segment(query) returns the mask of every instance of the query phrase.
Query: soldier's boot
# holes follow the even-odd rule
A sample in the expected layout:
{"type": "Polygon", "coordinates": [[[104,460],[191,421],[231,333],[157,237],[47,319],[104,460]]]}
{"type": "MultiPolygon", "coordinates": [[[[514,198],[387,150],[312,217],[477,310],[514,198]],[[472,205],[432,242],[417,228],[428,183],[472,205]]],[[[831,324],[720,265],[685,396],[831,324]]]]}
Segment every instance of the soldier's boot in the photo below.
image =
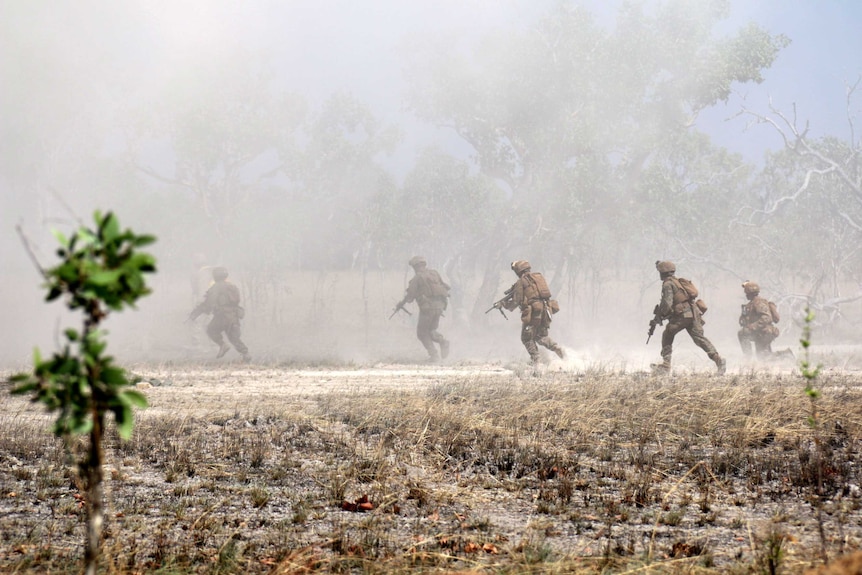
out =
{"type": "Polygon", "coordinates": [[[224,342],[220,344],[220,347],[218,352],[216,358],[220,358],[224,356],[230,349],[230,347],[226,342],[225,344],[224,342]]]}
{"type": "Polygon", "coordinates": [[[796,360],[796,357],[794,353],[790,348],[786,348],[786,349],[776,352],[776,357],[779,359],[785,358],[787,359],[796,360]]]}
{"type": "Polygon", "coordinates": [[[661,363],[657,363],[649,364],[653,375],[663,376],[664,375],[669,375],[671,371],[671,362],[666,359],[661,363]]]}
{"type": "Polygon", "coordinates": [[[450,349],[450,342],[444,338],[440,343],[440,354],[442,359],[446,359],[448,357],[450,349]]]}
{"type": "Polygon", "coordinates": [[[531,353],[530,356],[530,361],[531,365],[536,366],[540,364],[541,360],[541,355],[538,353],[531,353]]]}
{"type": "Polygon", "coordinates": [[[726,360],[716,353],[711,359],[713,360],[716,365],[717,369],[717,375],[724,375],[726,372],[726,360]]]}
{"type": "Polygon", "coordinates": [[[566,355],[564,350],[561,346],[557,345],[551,348],[551,350],[555,353],[556,353],[559,358],[563,360],[566,359],[566,355]]]}

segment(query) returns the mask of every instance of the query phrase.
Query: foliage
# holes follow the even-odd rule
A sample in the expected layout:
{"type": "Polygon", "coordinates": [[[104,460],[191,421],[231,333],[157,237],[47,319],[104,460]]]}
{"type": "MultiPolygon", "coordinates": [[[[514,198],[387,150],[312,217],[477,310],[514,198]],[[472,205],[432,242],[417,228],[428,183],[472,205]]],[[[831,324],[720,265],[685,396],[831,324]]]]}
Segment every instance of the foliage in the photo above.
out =
{"type": "Polygon", "coordinates": [[[82,227],[69,237],[56,233],[61,246],[57,251],[61,263],[43,271],[48,302],[64,296],[69,310],[80,310],[84,313],[83,330],[65,329],[66,345],[49,359],[43,359],[38,349],[34,353],[34,371],[12,376],[14,394],[31,393],[33,402],[42,402],[50,412],[59,411],[52,431],[59,436],[89,434],[89,454],[80,464],[87,491],[86,503],[88,524],[85,557],[86,573],[95,574],[100,553],[102,520],[102,444],[105,414],[113,413],[120,437],[131,438],[133,427],[133,407],[147,407],[146,399],[140,392],[129,388],[130,382],[124,370],[114,364],[113,358],[105,354],[106,344],[98,325],[111,312],[134,306],[138,299],[150,293],[143,275],[155,271],[155,258],[137,249],[155,242],[155,237],[135,234],[130,230],[122,231],[115,214],[94,213],[95,228],[82,227]]]}
{"type": "MultiPolygon", "coordinates": [[[[700,111],[727,98],[734,83],[758,82],[788,40],[751,25],[726,38],[713,32],[730,11],[726,0],[706,2],[625,3],[619,12],[615,29],[602,28],[585,8],[561,2],[540,22],[525,29],[488,35],[470,53],[447,37],[445,44],[417,48],[410,80],[409,104],[420,118],[452,128],[473,150],[479,171],[500,182],[510,196],[508,216],[487,238],[488,260],[515,251],[540,267],[601,269],[608,260],[631,265],[620,256],[618,247],[627,244],[638,261],[670,243],[699,232],[716,194],[726,183],[735,194],[740,190],[741,174],[733,174],[741,160],[714,152],[703,161],[696,149],[710,147],[695,129],[700,111]],[[640,219],[639,214],[663,209],[673,223],[640,219]],[[635,224],[648,241],[631,244],[629,223],[635,224]],[[720,178],[712,178],[717,166],[720,178]]],[[[721,210],[728,215],[732,199],[721,210]]]]}
{"type": "Polygon", "coordinates": [[[17,374],[11,379],[18,384],[13,393],[33,393],[34,400],[45,404],[50,411],[61,411],[53,429],[57,435],[88,433],[93,427],[93,417],[106,412],[113,412],[121,437],[130,437],[133,423],[132,406],[146,406],[146,400],[139,392],[126,388],[129,383],[124,371],[113,363],[113,358],[104,354],[106,343],[96,326],[110,312],[134,306],[136,300],[150,293],[143,276],[156,270],[153,256],[135,250],[152,243],[155,238],[145,235],[137,236],[131,230],[121,231],[116,215],[95,213],[95,229],[81,228],[68,239],[60,232],[55,233],[62,246],[56,251],[62,262],[44,272],[47,302],[65,296],[67,306],[72,310],[82,309],[85,313],[84,330],[66,329],[65,335],[68,342],[62,351],[45,360],[38,349],[34,352],[34,370],[32,374],[17,374]],[[77,346],[77,354],[71,350],[77,346]]]}
{"type": "Polygon", "coordinates": [[[805,388],[805,392],[812,402],[812,411],[809,417],[809,424],[816,428],[817,423],[816,414],[816,400],[820,394],[814,386],[822,368],[821,363],[813,367],[810,358],[811,328],[815,315],[810,308],[806,308],[805,313],[803,331],[800,340],[800,344],[803,348],[804,352],[803,358],[800,362],[800,370],[806,384],[805,388]]]}

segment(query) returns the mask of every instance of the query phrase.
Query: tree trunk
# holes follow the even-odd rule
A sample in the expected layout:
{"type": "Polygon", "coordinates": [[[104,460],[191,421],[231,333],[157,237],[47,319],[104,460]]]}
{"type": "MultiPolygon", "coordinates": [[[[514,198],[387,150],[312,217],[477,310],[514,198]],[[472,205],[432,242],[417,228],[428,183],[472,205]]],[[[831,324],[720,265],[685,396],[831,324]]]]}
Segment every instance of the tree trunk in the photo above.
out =
{"type": "Polygon", "coordinates": [[[102,445],[103,423],[103,416],[94,408],[93,419],[93,427],[90,434],[89,456],[86,469],[87,481],[87,536],[85,552],[85,575],[96,575],[99,562],[101,533],[103,524],[102,491],[103,471],[102,467],[103,459],[102,445]]]}

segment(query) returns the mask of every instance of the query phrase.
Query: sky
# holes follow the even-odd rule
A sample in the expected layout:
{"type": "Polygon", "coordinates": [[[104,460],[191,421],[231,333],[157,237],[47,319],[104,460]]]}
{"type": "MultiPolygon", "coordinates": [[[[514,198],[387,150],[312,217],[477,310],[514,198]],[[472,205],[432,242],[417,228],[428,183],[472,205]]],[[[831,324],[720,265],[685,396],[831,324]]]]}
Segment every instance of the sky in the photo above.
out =
{"type": "MultiPolygon", "coordinates": [[[[235,43],[273,52],[287,86],[319,100],[338,90],[349,91],[371,104],[377,114],[405,127],[405,143],[388,162],[388,168],[404,175],[417,151],[431,144],[440,144],[461,154],[469,152],[452,133],[417,123],[404,109],[401,50],[412,37],[429,34],[475,36],[484,31],[528,23],[552,5],[554,0],[454,0],[422,1],[374,0],[359,2],[345,0],[228,2],[215,3],[204,0],[187,0],[180,2],[140,1],[154,21],[156,33],[154,62],[198,57],[235,43]]],[[[699,124],[719,143],[755,162],[761,159],[765,150],[779,148],[782,142],[774,130],[762,125],[743,132],[749,119],[734,117],[743,105],[766,114],[771,100],[775,108],[790,114],[795,103],[799,120],[811,122],[812,134],[848,135],[844,84],[854,82],[862,71],[862,34],[857,33],[862,21],[862,3],[846,0],[732,0],[732,12],[725,29],[733,30],[753,21],[773,33],[787,35],[793,42],[783,50],[762,84],[740,86],[728,103],[717,106],[703,114],[699,124]]],[[[620,2],[616,0],[589,0],[584,3],[603,20],[610,21],[620,2]]]]}
{"type": "MultiPolygon", "coordinates": [[[[271,54],[279,79],[287,90],[301,93],[313,106],[338,91],[350,92],[369,105],[379,118],[401,126],[405,139],[393,156],[382,160],[392,174],[404,178],[422,149],[434,145],[466,158],[471,150],[448,129],[427,125],[413,118],[404,105],[404,47],[419,36],[476,37],[495,28],[527,27],[558,0],[122,0],[78,0],[75,6],[38,0],[30,4],[0,3],[0,31],[13,36],[21,55],[0,50],[0,82],[3,86],[5,69],[24,70],[39,88],[15,103],[55,115],[38,118],[47,131],[80,103],[93,105],[90,95],[115,94],[114,85],[123,84],[131,106],[157,94],[181,64],[218,64],[220,56],[240,48],[271,54]],[[93,90],[93,83],[105,83],[105,90],[93,90]],[[92,71],[88,77],[75,76],[81,70],[92,71]]],[[[775,132],[763,124],[745,130],[747,120],[736,116],[742,106],[767,115],[770,98],[776,108],[790,115],[794,103],[801,123],[810,122],[812,135],[848,136],[844,82],[855,82],[862,70],[862,3],[848,0],[731,0],[732,14],[723,29],[729,33],[753,21],[774,34],[785,34],[793,42],[781,52],[762,84],[739,86],[729,102],[702,113],[698,127],[717,142],[755,162],[767,151],[783,145],[775,132]]],[[[3,187],[5,174],[0,174],[0,222],[15,222],[30,216],[41,226],[57,224],[46,217],[66,210],[51,206],[54,196],[43,198],[36,215],[14,205],[3,187]]],[[[0,231],[0,254],[8,270],[11,259],[26,260],[18,240],[10,226],[0,231]]],[[[584,0],[603,22],[612,23],[619,0],[584,0]]],[[[9,110],[0,87],[0,107],[7,117],[17,117],[17,109],[9,110]]],[[[14,139],[4,134],[5,150],[14,150],[14,139]]],[[[850,112],[858,114],[858,102],[850,112]]]]}
{"type": "MultiPolygon", "coordinates": [[[[862,73],[862,35],[858,32],[862,23],[862,3],[846,0],[734,0],[733,13],[729,26],[753,21],[773,34],[783,34],[791,39],[791,44],[782,51],[771,68],[765,71],[763,84],[740,87],[728,104],[718,106],[705,115],[716,141],[756,162],[766,148],[775,149],[783,144],[773,130],[762,125],[749,130],[740,138],[747,121],[741,118],[724,121],[736,114],[742,105],[764,113],[769,111],[770,98],[773,106],[787,115],[792,114],[794,103],[801,126],[808,120],[812,135],[819,136],[826,134],[849,137],[845,83],[851,85],[857,81],[862,73]]],[[[860,105],[859,98],[849,112],[858,117],[860,105]]]]}

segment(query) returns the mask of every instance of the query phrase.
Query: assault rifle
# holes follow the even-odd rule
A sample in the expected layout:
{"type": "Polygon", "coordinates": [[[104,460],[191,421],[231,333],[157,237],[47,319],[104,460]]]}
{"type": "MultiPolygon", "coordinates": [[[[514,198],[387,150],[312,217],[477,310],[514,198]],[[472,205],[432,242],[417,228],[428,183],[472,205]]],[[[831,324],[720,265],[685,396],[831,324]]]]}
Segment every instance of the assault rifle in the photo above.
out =
{"type": "Polygon", "coordinates": [[[663,320],[659,314],[659,305],[657,304],[653,311],[654,317],[649,323],[648,337],[646,343],[648,344],[652,335],[654,334],[657,325],[662,325],[663,320]]]}
{"type": "Polygon", "coordinates": [[[486,314],[495,309],[499,310],[505,319],[508,320],[507,316],[503,310],[504,304],[513,298],[514,285],[504,292],[504,297],[494,303],[485,313],[486,314]]]}
{"type": "Polygon", "coordinates": [[[412,315],[410,311],[405,308],[404,307],[405,303],[402,299],[396,306],[389,318],[391,320],[399,311],[403,310],[408,316],[412,315]]]}

